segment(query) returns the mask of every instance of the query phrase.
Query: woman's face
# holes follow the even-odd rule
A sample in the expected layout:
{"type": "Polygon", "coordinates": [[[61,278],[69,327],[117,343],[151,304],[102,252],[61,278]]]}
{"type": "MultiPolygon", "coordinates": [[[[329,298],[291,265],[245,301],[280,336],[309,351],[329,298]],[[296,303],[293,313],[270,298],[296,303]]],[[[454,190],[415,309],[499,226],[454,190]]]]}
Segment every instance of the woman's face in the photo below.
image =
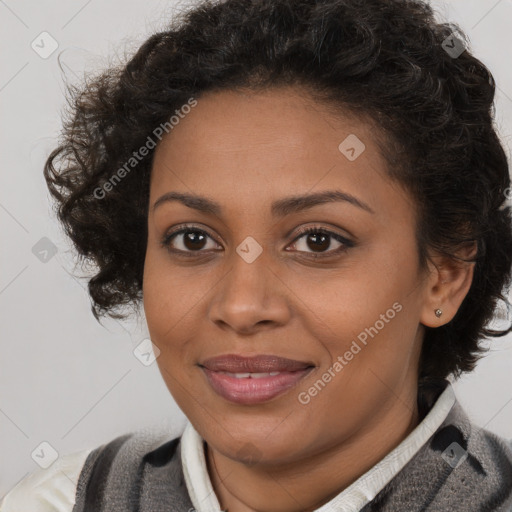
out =
{"type": "Polygon", "coordinates": [[[273,464],[310,456],[348,441],[354,433],[371,428],[392,414],[396,421],[415,415],[417,368],[423,332],[421,322],[434,312],[425,305],[427,277],[420,272],[415,237],[415,207],[408,193],[385,175],[385,162],[378,150],[370,127],[361,121],[329,114],[326,107],[301,97],[297,89],[285,88],[259,93],[219,92],[204,94],[156,148],[151,179],[148,222],[148,240],[143,286],[144,306],[151,339],[161,352],[157,361],[163,377],[176,402],[210,446],[232,459],[273,464]],[[168,247],[161,245],[165,236],[182,229],[184,223],[189,230],[168,239],[168,247]],[[191,198],[158,200],[170,192],[191,198]],[[213,362],[212,358],[235,355],[251,361],[227,357],[213,362]],[[330,202],[315,196],[332,193],[330,202]],[[314,228],[312,233],[300,234],[304,228],[314,228]]]}

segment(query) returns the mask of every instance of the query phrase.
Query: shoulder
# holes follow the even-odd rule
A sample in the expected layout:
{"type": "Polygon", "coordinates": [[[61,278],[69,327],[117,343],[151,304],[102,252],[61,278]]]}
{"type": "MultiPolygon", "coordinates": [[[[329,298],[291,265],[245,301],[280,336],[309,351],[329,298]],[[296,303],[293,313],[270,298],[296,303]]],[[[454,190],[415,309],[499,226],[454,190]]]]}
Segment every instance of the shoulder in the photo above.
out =
{"type": "Polygon", "coordinates": [[[491,486],[499,481],[504,486],[512,487],[512,440],[498,435],[474,423],[466,413],[458,400],[446,420],[433,438],[431,444],[434,449],[443,453],[443,457],[448,464],[456,469],[467,461],[476,474],[491,476],[483,481],[491,486]]]}
{"type": "Polygon", "coordinates": [[[481,470],[490,475],[496,475],[496,478],[500,480],[500,484],[512,489],[512,439],[502,437],[490,431],[474,426],[474,431],[468,444],[468,451],[476,460],[480,462],[481,470]]]}
{"type": "Polygon", "coordinates": [[[457,401],[446,421],[433,437],[429,445],[431,459],[437,459],[436,465],[438,469],[435,478],[438,486],[433,504],[450,509],[455,509],[460,506],[465,510],[475,509],[504,512],[512,510],[512,441],[474,424],[457,401]]]}
{"type": "Polygon", "coordinates": [[[76,490],[76,502],[73,512],[105,511],[112,512],[124,512],[128,510],[153,510],[156,503],[173,504],[172,510],[188,510],[190,500],[184,483],[179,445],[182,436],[170,438],[168,433],[161,433],[157,435],[153,432],[149,434],[145,431],[137,431],[117,438],[97,448],[90,453],[81,471],[76,490]]]}
{"type": "Polygon", "coordinates": [[[77,483],[84,464],[92,449],[87,449],[60,456],[49,468],[34,471],[15,486],[3,499],[0,503],[0,512],[19,512],[23,511],[38,512],[71,511],[75,501],[75,495],[77,483]]]}
{"type": "Polygon", "coordinates": [[[144,430],[137,430],[117,437],[91,451],[83,466],[78,484],[79,488],[92,480],[105,481],[107,477],[111,479],[117,478],[125,483],[130,478],[140,477],[140,468],[142,464],[159,465],[164,465],[175,459],[178,452],[177,447],[181,437],[169,437],[167,433],[144,430]]]}
{"type": "Polygon", "coordinates": [[[507,495],[508,503],[512,503],[512,440],[502,437],[475,424],[468,416],[458,401],[457,401],[443,425],[433,437],[430,446],[443,460],[445,469],[450,470],[448,479],[452,487],[458,484],[462,489],[471,484],[471,494],[478,494],[481,498],[502,495],[507,495]]]}
{"type": "Polygon", "coordinates": [[[138,475],[138,469],[142,463],[159,466],[171,460],[175,465],[176,448],[180,438],[169,439],[168,435],[150,430],[138,430],[115,437],[102,445],[60,456],[49,468],[35,470],[15,486],[0,502],[0,512],[70,512],[79,508],[86,489],[90,489],[97,484],[103,489],[108,476],[109,482],[119,488],[128,488],[138,475]]]}
{"type": "Polygon", "coordinates": [[[404,467],[378,494],[363,510],[367,512],[376,511],[384,512],[402,510],[404,503],[408,504],[407,509],[440,511],[457,510],[478,510],[484,512],[512,512],[512,441],[480,427],[471,421],[459,402],[456,399],[445,419],[416,454],[404,467]]]}

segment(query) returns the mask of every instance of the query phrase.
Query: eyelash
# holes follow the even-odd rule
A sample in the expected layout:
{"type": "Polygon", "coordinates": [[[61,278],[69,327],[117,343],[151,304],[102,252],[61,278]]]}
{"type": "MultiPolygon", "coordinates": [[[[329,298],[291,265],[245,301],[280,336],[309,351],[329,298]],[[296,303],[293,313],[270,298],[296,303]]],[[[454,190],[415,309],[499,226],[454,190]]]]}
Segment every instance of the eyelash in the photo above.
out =
{"type": "MultiPolygon", "coordinates": [[[[331,257],[334,255],[339,255],[355,245],[352,241],[336,233],[321,227],[313,226],[299,229],[298,234],[292,242],[292,246],[301,238],[310,233],[327,235],[333,238],[337,241],[343,244],[340,248],[334,250],[330,250],[323,253],[311,253],[303,251],[299,251],[299,253],[307,254],[306,258],[316,259],[326,257],[331,257]]],[[[192,251],[183,251],[179,249],[173,249],[169,246],[171,242],[176,236],[192,231],[205,235],[215,241],[215,239],[208,232],[203,229],[198,228],[192,225],[181,225],[178,229],[164,235],[160,242],[162,247],[166,249],[170,252],[180,257],[195,257],[199,254],[209,252],[204,250],[192,251]]]]}

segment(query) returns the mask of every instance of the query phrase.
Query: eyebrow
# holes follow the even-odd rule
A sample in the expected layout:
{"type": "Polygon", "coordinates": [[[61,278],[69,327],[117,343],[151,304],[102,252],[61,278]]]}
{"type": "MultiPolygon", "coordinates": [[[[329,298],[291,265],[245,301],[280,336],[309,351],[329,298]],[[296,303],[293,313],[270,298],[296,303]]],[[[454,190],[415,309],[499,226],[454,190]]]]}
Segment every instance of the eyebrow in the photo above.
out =
{"type": "MultiPolygon", "coordinates": [[[[317,193],[293,196],[277,200],[271,204],[271,213],[273,217],[282,217],[311,208],[318,205],[333,202],[347,202],[372,214],[376,213],[371,207],[359,199],[352,195],[338,190],[331,190],[317,193]]],[[[204,213],[214,215],[219,217],[222,212],[222,208],[220,204],[212,200],[202,196],[193,194],[174,192],[168,192],[156,200],[152,208],[154,210],[163,203],[177,201],[188,207],[204,213]]]]}

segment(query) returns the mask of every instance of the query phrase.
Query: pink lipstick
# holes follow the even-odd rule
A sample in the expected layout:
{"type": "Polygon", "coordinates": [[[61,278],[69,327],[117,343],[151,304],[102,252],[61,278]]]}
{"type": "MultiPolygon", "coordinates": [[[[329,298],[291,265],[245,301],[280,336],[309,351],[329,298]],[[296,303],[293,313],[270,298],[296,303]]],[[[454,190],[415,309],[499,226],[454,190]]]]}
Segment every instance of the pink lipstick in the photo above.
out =
{"type": "Polygon", "coordinates": [[[292,388],[314,368],[313,363],[289,359],[272,355],[261,355],[249,357],[233,354],[229,354],[205,360],[199,365],[205,374],[211,386],[215,392],[227,400],[239,404],[256,404],[268,401],[284,393],[292,388]]]}

